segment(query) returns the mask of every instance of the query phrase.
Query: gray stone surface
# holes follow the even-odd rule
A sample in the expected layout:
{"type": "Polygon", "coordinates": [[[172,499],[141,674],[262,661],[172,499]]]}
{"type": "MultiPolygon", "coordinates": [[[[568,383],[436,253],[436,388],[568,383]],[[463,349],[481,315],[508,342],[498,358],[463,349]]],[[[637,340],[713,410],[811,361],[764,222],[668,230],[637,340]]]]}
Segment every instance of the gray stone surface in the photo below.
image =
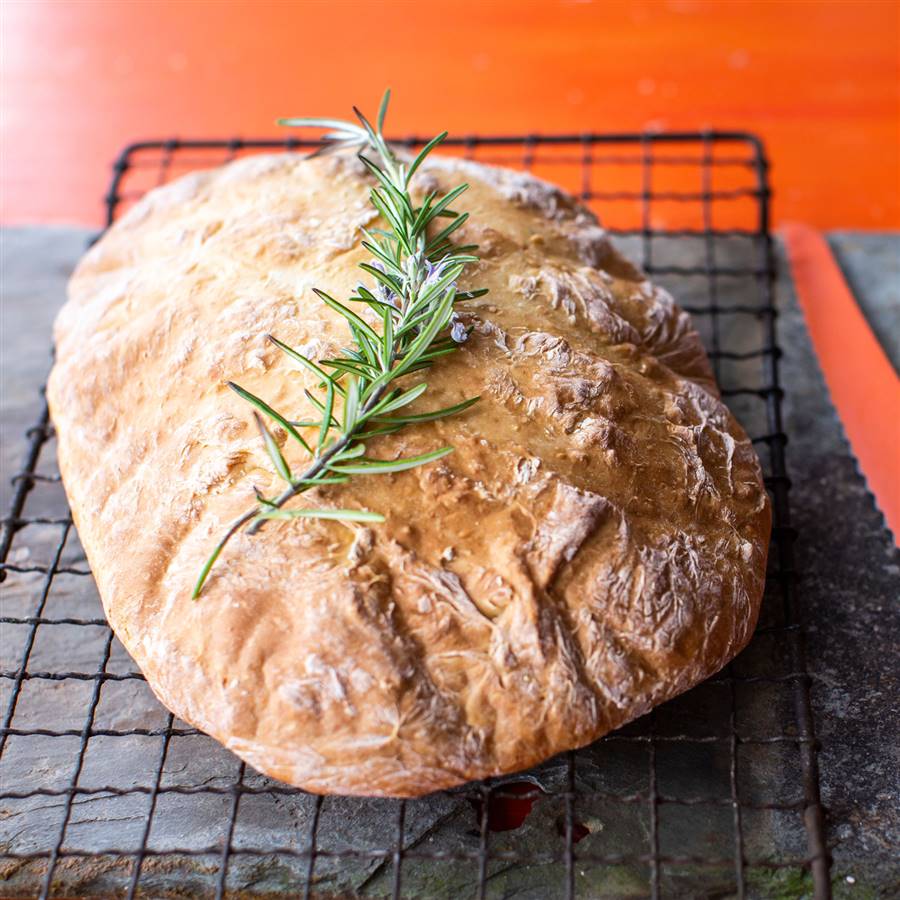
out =
{"type": "MultiPolygon", "coordinates": [[[[40,402],[37,392],[50,366],[50,346],[48,341],[53,319],[64,295],[65,281],[74,263],[83,252],[92,231],[78,228],[47,226],[39,228],[8,228],[0,230],[0,380],[3,392],[0,422],[0,463],[5,471],[18,464],[23,448],[22,440],[25,429],[32,425],[40,402]]],[[[0,487],[0,500],[4,514],[9,505],[10,487],[8,478],[3,478],[0,487]]]]}
{"type": "MultiPolygon", "coordinates": [[[[717,678],[576,755],[578,837],[574,873],[577,897],[647,897],[650,867],[633,857],[649,854],[651,753],[655,753],[657,791],[671,801],[657,805],[662,896],[727,897],[735,893],[730,727],[746,740],[738,744],[735,783],[739,799],[747,897],[809,897],[810,879],[798,866],[771,867],[806,856],[800,766],[790,682],[773,680],[792,671],[784,641],[779,635],[760,634],[730,669],[736,680],[717,678]],[[712,866],[691,859],[720,859],[712,866]]],[[[822,789],[834,848],[836,894],[844,898],[897,895],[897,709],[898,560],[851,458],[825,391],[787,277],[780,283],[780,342],[787,352],[783,367],[794,523],[798,528],[799,590],[807,621],[816,723],[821,742],[822,789]]],[[[105,681],[93,714],[94,731],[145,731],[151,734],[94,734],[81,758],[79,736],[11,735],[0,760],[0,792],[64,790],[80,770],[62,848],[67,852],[118,851],[97,857],[64,857],[56,870],[55,891],[71,896],[119,894],[127,882],[143,839],[168,716],[141,680],[105,681]]],[[[242,771],[238,760],[211,740],[178,724],[168,745],[146,847],[154,853],[143,861],[140,883],[147,897],[211,894],[234,801],[230,789],[242,771]]],[[[24,448],[23,432],[37,414],[39,386],[48,367],[49,322],[63,295],[64,274],[83,249],[86,233],[64,229],[16,229],[3,232],[2,399],[4,492],[24,448]]],[[[316,897],[389,896],[395,875],[390,855],[396,841],[397,802],[327,798],[317,812],[316,897]]],[[[478,881],[479,822],[474,794],[459,791],[414,801],[405,806],[403,895],[446,899],[471,896],[478,881]]],[[[566,762],[556,758],[527,777],[544,791],[520,829],[490,832],[488,897],[551,898],[562,896],[566,762]]],[[[33,896],[46,862],[13,860],[2,854],[43,852],[55,845],[67,806],[65,794],[0,799],[0,895],[33,896]]],[[[246,770],[242,779],[256,792],[242,796],[232,840],[234,849],[305,850],[316,813],[316,801],[246,770]]],[[[81,730],[92,700],[91,680],[35,678],[24,681],[12,723],[14,729],[81,730]]],[[[104,658],[108,632],[103,625],[39,625],[27,667],[33,673],[95,672],[104,658]]],[[[307,859],[274,853],[232,856],[226,881],[230,890],[253,896],[295,896],[307,870],[307,859]]],[[[24,570],[51,562],[64,536],[61,561],[76,572],[86,566],[76,534],[64,524],[33,524],[18,532],[9,559],[24,570]]],[[[91,577],[74,573],[55,576],[41,613],[48,618],[99,619],[102,615],[91,577]]],[[[2,615],[12,617],[35,615],[46,584],[42,573],[13,571],[3,586],[2,615]]],[[[761,346],[761,322],[751,315],[720,315],[718,341],[732,351],[761,346]]],[[[40,481],[28,498],[27,516],[65,517],[67,510],[60,484],[40,481]]],[[[704,254],[702,241],[681,240],[654,244],[654,261],[687,264],[704,254]]],[[[758,360],[722,362],[719,379],[725,387],[762,384],[758,360]]],[[[30,627],[2,625],[2,671],[18,668],[30,627]]],[[[757,397],[740,395],[729,400],[752,434],[767,431],[763,405],[757,397]]],[[[720,304],[759,303],[754,279],[720,279],[720,304]]],[[[667,284],[685,305],[706,305],[708,287],[704,279],[674,277],[667,284]]],[[[752,241],[736,238],[715,245],[719,262],[744,266],[756,258],[752,241]]],[[[115,640],[106,671],[122,677],[135,666],[115,640]]],[[[771,592],[763,614],[763,626],[781,622],[777,590],[771,592]]],[[[43,450],[38,471],[55,473],[53,441],[43,450]]],[[[715,337],[709,315],[696,318],[709,344],[715,337]]],[[[0,708],[5,710],[12,682],[2,678],[0,708]]]]}
{"type": "MultiPolygon", "coordinates": [[[[886,896],[900,896],[900,811],[900,670],[898,648],[900,629],[900,557],[859,472],[829,398],[789,282],[786,278],[781,287],[783,316],[780,321],[782,347],[791,348],[784,361],[789,467],[793,482],[792,511],[800,537],[796,547],[808,639],[809,668],[814,677],[813,700],[821,752],[822,795],[830,816],[830,832],[837,876],[879,886],[886,896]]],[[[891,303],[897,303],[896,259],[889,250],[900,243],[898,236],[837,235],[832,238],[842,260],[853,260],[850,282],[867,308],[889,316],[891,303]],[[885,265],[883,283],[875,274],[885,265]]]]}

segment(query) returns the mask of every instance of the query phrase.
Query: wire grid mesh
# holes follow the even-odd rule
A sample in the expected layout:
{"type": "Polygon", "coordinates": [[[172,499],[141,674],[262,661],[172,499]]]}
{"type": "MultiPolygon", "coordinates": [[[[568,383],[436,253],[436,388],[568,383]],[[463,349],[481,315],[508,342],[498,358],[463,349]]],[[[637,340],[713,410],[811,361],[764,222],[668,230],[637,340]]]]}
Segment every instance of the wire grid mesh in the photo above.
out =
{"type": "MultiPolygon", "coordinates": [[[[695,316],[727,400],[759,450],[774,508],[773,543],[761,624],[750,647],[719,676],[589,747],[567,753],[517,778],[497,779],[409,802],[315,797],[266,779],[160,707],[124,650],[106,625],[55,468],[54,436],[46,409],[27,434],[27,450],[2,527],[4,669],[0,674],[6,704],[0,739],[0,796],[12,827],[0,832],[0,881],[11,894],[156,896],[207,895],[567,897],[770,896],[792,883],[820,898],[829,897],[829,858],[824,836],[808,678],[794,598],[793,531],[790,524],[773,295],[776,274],[769,230],[767,163],[759,140],[743,133],[468,137],[447,143],[449,153],[530,170],[564,187],[597,211],[623,250],[695,316]]],[[[107,203],[109,224],[152,186],[248,153],[303,148],[303,141],[169,141],[132,144],[117,161],[107,203]]]]}

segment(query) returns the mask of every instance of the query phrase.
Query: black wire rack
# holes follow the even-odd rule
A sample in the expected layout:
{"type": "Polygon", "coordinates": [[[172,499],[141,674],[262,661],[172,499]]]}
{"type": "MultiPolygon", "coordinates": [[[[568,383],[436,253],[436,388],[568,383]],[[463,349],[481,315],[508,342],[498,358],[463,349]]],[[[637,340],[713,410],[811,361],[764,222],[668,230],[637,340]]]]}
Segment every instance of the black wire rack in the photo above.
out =
{"type": "MultiPolygon", "coordinates": [[[[564,187],[596,211],[624,251],[695,316],[726,398],[759,449],[774,510],[773,540],[761,623],[750,647],[717,677],[587,748],[565,754],[530,772],[407,801],[316,797],[264,778],[161,708],[106,623],[65,500],[55,463],[54,433],[46,409],[27,433],[27,447],[0,536],[4,585],[3,640],[11,667],[0,674],[6,700],[0,743],[0,893],[7,895],[402,897],[712,897],[831,896],[807,668],[797,607],[788,493],[774,293],[776,274],[769,224],[769,186],[764,148],[753,134],[711,131],[698,133],[471,136],[447,142],[447,151],[485,162],[527,169],[564,187]]],[[[149,189],[184,173],[253,153],[303,149],[305,141],[290,140],[150,141],[129,145],[117,160],[106,202],[108,226],[149,189]]]]}

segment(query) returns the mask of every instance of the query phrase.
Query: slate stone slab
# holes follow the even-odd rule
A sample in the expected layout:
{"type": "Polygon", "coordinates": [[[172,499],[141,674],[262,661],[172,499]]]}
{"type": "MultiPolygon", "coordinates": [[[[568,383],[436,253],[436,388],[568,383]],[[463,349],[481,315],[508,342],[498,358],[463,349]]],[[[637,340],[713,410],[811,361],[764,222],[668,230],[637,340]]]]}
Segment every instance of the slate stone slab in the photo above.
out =
{"type": "MultiPolygon", "coordinates": [[[[0,791],[40,795],[0,800],[0,895],[34,896],[47,862],[11,859],[7,854],[42,853],[56,845],[67,806],[66,788],[79,772],[62,846],[65,855],[56,868],[55,895],[117,896],[127,888],[142,846],[140,893],[151,898],[213,894],[221,872],[221,849],[229,833],[238,781],[252,790],[239,798],[225,887],[234,896],[297,896],[309,869],[308,851],[315,826],[314,897],[389,897],[395,883],[400,805],[392,801],[313,797],[290,791],[250,770],[210,739],[171,719],[136,674],[135,665],[103,625],[56,624],[36,628],[27,671],[48,676],[24,681],[11,726],[75,733],[10,735],[0,761],[0,791]],[[94,681],[64,676],[95,673],[108,653],[107,679],[96,696],[94,681]],[[93,734],[83,751],[79,733],[93,703],[93,734]]],[[[577,834],[572,875],[578,897],[633,898],[649,894],[654,833],[665,864],[657,871],[662,896],[725,897],[734,895],[736,838],[740,834],[747,897],[808,897],[809,873],[791,863],[808,853],[800,808],[803,801],[791,682],[791,662],[782,637],[761,633],[730,669],[737,680],[714,679],[605,740],[576,753],[571,771],[566,757],[549,761],[526,777],[537,799],[520,828],[488,831],[487,897],[551,899],[563,895],[567,779],[573,777],[577,834]],[[662,803],[645,801],[654,783],[662,803]],[[738,738],[732,775],[732,727],[738,738]]],[[[847,450],[823,386],[787,279],[782,277],[779,290],[790,470],[803,603],[807,612],[814,705],[821,748],[822,786],[834,848],[836,894],[848,898],[896,895],[897,802],[896,659],[898,562],[847,450]]],[[[38,403],[37,390],[47,370],[49,321],[62,299],[64,274],[84,247],[84,231],[40,228],[3,231],[4,288],[2,341],[4,502],[38,403]]],[[[72,573],[56,575],[49,586],[41,572],[11,572],[3,586],[3,616],[61,619],[102,620],[102,611],[77,536],[64,521],[68,511],[58,482],[38,482],[27,501],[26,514],[64,522],[29,525],[17,533],[9,559],[24,570],[58,561],[72,573]]],[[[477,787],[413,801],[403,807],[401,887],[405,897],[468,898],[479,883],[478,854],[484,849],[477,787]]],[[[738,351],[759,348],[760,323],[755,316],[725,315],[695,319],[708,343],[738,351]]],[[[2,671],[17,670],[32,631],[28,625],[3,625],[2,671]]],[[[654,242],[654,260],[688,265],[704,257],[702,241],[654,242]]],[[[719,279],[720,306],[760,302],[752,276],[719,279]]],[[[722,360],[718,374],[724,386],[761,385],[758,361],[722,360]]],[[[662,278],[685,305],[707,306],[710,286],[705,277],[662,278]]],[[[740,268],[757,259],[752,239],[736,238],[715,243],[718,262],[740,268]]],[[[758,397],[740,395],[729,403],[752,433],[766,431],[765,410],[758,397]]],[[[783,622],[776,590],[763,609],[763,627],[783,622]]],[[[37,471],[55,475],[53,441],[43,449],[37,471]]],[[[10,678],[0,678],[4,711],[12,687],[10,678]]],[[[624,247],[639,258],[640,244],[626,240],[624,247]]]]}
{"type": "MultiPolygon", "coordinates": [[[[828,811],[836,880],[848,897],[900,897],[900,640],[900,558],[854,460],[825,386],[789,281],[782,283],[781,343],[792,350],[784,360],[789,471],[794,482],[792,501],[794,523],[801,537],[796,546],[804,606],[810,671],[814,678],[812,695],[819,739],[822,795],[828,811]]],[[[849,279],[865,310],[882,309],[886,319],[898,312],[888,297],[897,295],[897,235],[868,236],[840,233],[830,236],[842,263],[852,260],[849,279]]]]}

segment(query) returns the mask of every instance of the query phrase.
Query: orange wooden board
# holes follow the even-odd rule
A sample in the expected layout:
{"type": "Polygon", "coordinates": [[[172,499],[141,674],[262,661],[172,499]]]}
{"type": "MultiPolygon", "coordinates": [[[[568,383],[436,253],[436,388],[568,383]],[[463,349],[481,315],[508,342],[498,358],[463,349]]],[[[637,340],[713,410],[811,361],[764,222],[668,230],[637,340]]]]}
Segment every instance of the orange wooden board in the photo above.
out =
{"type": "Polygon", "coordinates": [[[276,116],[295,114],[347,114],[352,102],[373,108],[384,85],[394,88],[393,131],[520,132],[720,127],[754,130],[764,136],[774,163],[775,219],[802,219],[820,227],[900,227],[900,79],[898,73],[900,5],[894,0],[879,2],[537,2],[498,0],[255,2],[219,0],[2,0],[2,56],[2,221],[101,221],[101,200],[112,159],[125,142],[148,137],[271,136],[276,116]]]}

